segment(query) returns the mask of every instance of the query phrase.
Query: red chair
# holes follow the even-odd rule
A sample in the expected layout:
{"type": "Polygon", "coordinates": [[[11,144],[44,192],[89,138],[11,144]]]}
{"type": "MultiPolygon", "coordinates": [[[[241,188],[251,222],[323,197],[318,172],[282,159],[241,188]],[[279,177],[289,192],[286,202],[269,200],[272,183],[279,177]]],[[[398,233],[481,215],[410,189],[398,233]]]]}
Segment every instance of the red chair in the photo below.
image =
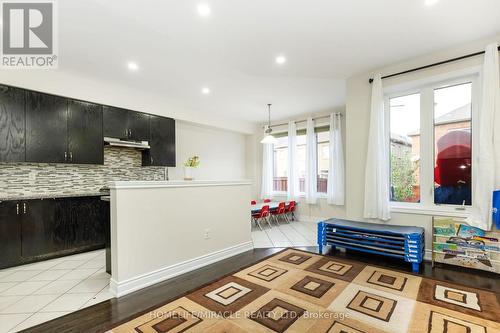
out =
{"type": "Polygon", "coordinates": [[[275,210],[271,211],[271,215],[275,221],[278,226],[279,224],[279,217],[285,217],[286,207],[286,203],[284,202],[280,202],[278,206],[275,210]]]}
{"type": "Polygon", "coordinates": [[[296,201],[290,201],[288,207],[286,209],[285,215],[288,221],[288,216],[290,216],[292,221],[295,220],[295,217],[294,213],[296,206],[296,201]]]}
{"type": "Polygon", "coordinates": [[[271,199],[264,199],[263,202],[266,203],[270,203],[271,201],[271,199]]]}
{"type": "Polygon", "coordinates": [[[251,205],[256,205],[257,201],[256,203],[256,200],[252,200],[251,203],[251,205]]]}
{"type": "Polygon", "coordinates": [[[266,205],[262,207],[258,213],[252,214],[252,220],[258,225],[261,230],[263,230],[261,225],[260,222],[260,221],[264,220],[268,223],[271,228],[272,226],[269,220],[270,214],[269,206],[267,205],[266,205]]]}

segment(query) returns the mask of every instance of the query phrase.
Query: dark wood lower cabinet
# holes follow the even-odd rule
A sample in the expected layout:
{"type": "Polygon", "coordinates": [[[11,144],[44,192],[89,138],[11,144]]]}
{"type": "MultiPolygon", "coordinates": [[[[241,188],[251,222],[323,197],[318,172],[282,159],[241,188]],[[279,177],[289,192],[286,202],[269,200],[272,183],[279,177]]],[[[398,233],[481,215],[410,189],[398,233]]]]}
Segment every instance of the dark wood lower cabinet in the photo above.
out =
{"type": "Polygon", "coordinates": [[[0,245],[1,248],[0,253],[0,268],[12,266],[18,264],[21,259],[21,220],[17,212],[17,203],[12,201],[0,202],[0,245]]]}
{"type": "Polygon", "coordinates": [[[4,250],[0,251],[0,268],[14,266],[22,264],[105,247],[106,224],[109,224],[109,219],[104,208],[104,202],[98,197],[80,197],[76,198],[69,198],[17,201],[7,201],[0,203],[0,241],[4,250]]]}
{"type": "Polygon", "coordinates": [[[20,203],[22,212],[22,232],[22,255],[23,259],[35,257],[42,257],[61,250],[63,241],[62,236],[58,231],[56,216],[56,203],[54,199],[46,199],[42,200],[32,200],[20,203]]]}

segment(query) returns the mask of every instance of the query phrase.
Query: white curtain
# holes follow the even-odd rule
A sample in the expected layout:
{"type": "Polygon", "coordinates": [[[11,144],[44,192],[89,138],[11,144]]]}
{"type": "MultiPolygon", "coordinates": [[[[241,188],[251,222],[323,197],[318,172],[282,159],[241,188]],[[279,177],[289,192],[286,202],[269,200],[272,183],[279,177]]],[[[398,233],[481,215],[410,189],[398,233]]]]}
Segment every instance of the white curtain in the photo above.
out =
{"type": "Polygon", "coordinates": [[[291,121],[288,124],[288,148],[287,179],[287,197],[288,201],[296,199],[299,191],[299,182],[297,172],[296,162],[297,158],[297,145],[296,130],[296,126],[295,122],[291,121]]]}
{"type": "Polygon", "coordinates": [[[341,113],[330,114],[330,133],[329,138],[330,142],[329,147],[329,168],[327,188],[327,203],[334,205],[344,205],[345,199],[344,161],[341,122],[341,113]]]}
{"type": "Polygon", "coordinates": [[[317,178],[316,165],[317,161],[316,154],[316,143],[317,145],[316,134],[314,128],[314,123],[312,118],[308,116],[307,120],[306,133],[306,159],[305,182],[305,199],[308,204],[316,204],[317,200],[317,178]]]}
{"type": "Polygon", "coordinates": [[[377,74],[374,78],[372,86],[370,126],[369,131],[367,156],[365,170],[365,182],[364,215],[365,218],[374,218],[382,220],[390,220],[390,211],[389,207],[390,195],[389,189],[390,185],[389,176],[389,138],[384,115],[384,101],[381,75],[377,74]]]}
{"type": "Polygon", "coordinates": [[[499,62],[498,47],[497,42],[486,46],[482,76],[482,96],[479,114],[478,152],[477,157],[473,166],[477,170],[473,195],[473,207],[471,216],[467,219],[467,223],[485,230],[490,230],[492,225],[492,196],[493,190],[500,188],[500,154],[498,150],[500,146],[500,93],[499,62]]]}
{"type": "Polygon", "coordinates": [[[262,171],[261,192],[261,199],[271,198],[273,190],[273,144],[262,144],[263,152],[263,160],[262,171]]]}

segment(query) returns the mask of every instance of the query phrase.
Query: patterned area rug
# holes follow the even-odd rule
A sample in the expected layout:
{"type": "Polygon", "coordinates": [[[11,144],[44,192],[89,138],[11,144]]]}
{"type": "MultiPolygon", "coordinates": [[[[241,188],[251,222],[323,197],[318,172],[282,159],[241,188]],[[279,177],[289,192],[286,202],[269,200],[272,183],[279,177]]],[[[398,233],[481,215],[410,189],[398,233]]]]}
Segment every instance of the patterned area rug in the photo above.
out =
{"type": "Polygon", "coordinates": [[[254,265],[194,291],[165,305],[114,328],[111,332],[223,332],[252,333],[259,332],[356,333],[402,332],[463,333],[500,333],[500,295],[493,292],[465,287],[351,261],[291,249],[287,249],[254,265]]]}

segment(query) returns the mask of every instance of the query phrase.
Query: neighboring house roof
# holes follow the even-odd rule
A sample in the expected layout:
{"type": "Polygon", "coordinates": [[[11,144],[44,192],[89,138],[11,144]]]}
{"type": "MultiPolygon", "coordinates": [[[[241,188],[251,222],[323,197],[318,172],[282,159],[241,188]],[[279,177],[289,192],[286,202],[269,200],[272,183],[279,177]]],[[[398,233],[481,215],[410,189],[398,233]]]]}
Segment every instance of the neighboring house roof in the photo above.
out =
{"type": "MultiPolygon", "coordinates": [[[[441,116],[434,120],[435,125],[441,125],[466,121],[470,121],[471,109],[471,103],[468,103],[441,116]]],[[[408,134],[410,136],[420,135],[419,129],[415,131],[408,134]]]]}
{"type": "Polygon", "coordinates": [[[471,110],[471,103],[469,103],[449,112],[439,117],[435,120],[435,124],[438,125],[459,122],[466,121],[470,120],[471,110]]]}

